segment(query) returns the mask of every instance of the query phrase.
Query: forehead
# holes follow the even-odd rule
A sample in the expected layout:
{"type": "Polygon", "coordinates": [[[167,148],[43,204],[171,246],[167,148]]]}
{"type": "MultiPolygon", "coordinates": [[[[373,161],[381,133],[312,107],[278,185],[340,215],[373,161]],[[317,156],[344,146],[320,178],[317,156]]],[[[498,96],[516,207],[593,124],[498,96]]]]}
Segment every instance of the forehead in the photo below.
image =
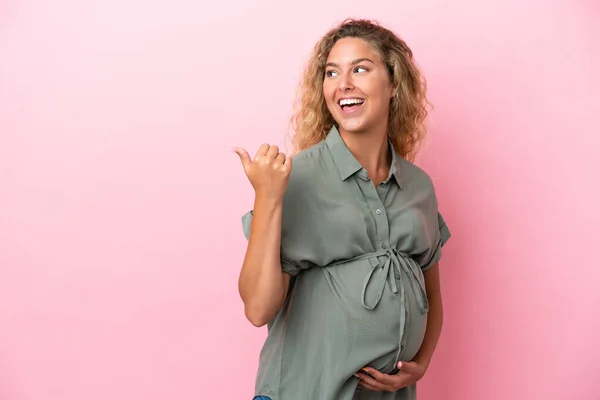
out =
{"type": "Polygon", "coordinates": [[[342,38],[335,43],[330,52],[327,59],[328,62],[342,63],[350,63],[354,60],[360,58],[368,58],[375,62],[380,61],[380,57],[378,53],[362,39],[350,37],[348,38],[342,38]]]}

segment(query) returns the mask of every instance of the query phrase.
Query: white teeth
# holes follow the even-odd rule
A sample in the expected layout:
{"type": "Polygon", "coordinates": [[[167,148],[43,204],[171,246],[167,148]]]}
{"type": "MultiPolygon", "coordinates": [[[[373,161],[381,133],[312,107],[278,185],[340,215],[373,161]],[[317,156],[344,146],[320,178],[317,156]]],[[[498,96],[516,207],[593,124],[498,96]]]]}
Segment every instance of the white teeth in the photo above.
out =
{"type": "Polygon", "coordinates": [[[338,103],[342,106],[356,104],[360,104],[364,103],[364,100],[360,99],[341,99],[338,103]]]}

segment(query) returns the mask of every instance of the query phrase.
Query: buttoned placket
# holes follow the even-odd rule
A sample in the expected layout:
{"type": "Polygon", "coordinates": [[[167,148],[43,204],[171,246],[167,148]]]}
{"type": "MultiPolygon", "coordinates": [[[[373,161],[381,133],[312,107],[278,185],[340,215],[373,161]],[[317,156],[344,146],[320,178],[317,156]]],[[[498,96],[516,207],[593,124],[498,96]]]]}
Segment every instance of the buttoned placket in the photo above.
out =
{"type": "MultiPolygon", "coordinates": [[[[365,197],[365,200],[374,219],[376,230],[378,250],[385,250],[390,248],[389,237],[390,237],[390,233],[387,214],[384,204],[385,195],[387,194],[389,183],[384,186],[380,185],[376,188],[371,179],[366,172],[367,171],[363,169],[358,172],[356,181],[365,197]]],[[[400,277],[396,276],[397,280],[400,277]]]]}
{"type": "MultiPolygon", "coordinates": [[[[355,175],[356,181],[364,196],[367,204],[375,221],[375,226],[377,238],[377,242],[378,250],[382,250],[388,252],[395,247],[390,244],[390,234],[389,221],[384,203],[387,195],[390,189],[391,178],[383,182],[376,187],[364,168],[355,175]]],[[[404,334],[405,323],[401,323],[401,330],[399,333],[399,347],[396,359],[396,363],[404,354],[406,338],[404,334]]],[[[405,321],[407,315],[406,304],[398,304],[401,321],[405,321]]],[[[400,270],[394,269],[394,276],[397,281],[401,280],[400,270]]],[[[406,298],[402,294],[400,298],[406,298]]],[[[404,292],[403,286],[400,291],[404,292]]]]}

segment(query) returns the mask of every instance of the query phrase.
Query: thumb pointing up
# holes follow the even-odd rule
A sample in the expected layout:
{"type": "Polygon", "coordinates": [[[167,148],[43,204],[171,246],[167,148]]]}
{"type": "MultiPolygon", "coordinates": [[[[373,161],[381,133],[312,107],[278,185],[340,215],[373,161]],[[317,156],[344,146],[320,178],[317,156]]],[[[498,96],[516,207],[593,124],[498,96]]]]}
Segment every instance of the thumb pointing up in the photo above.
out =
{"type": "Polygon", "coordinates": [[[238,155],[244,168],[244,171],[255,191],[256,195],[265,198],[274,199],[279,201],[284,197],[292,168],[292,158],[280,152],[278,146],[274,145],[264,144],[258,150],[253,160],[245,149],[238,147],[234,147],[230,150],[238,155]]]}
{"type": "Polygon", "coordinates": [[[241,148],[233,147],[235,148],[231,148],[231,151],[237,154],[239,157],[241,161],[243,167],[246,173],[247,173],[250,166],[251,166],[252,162],[251,158],[249,154],[245,149],[241,148]]]}

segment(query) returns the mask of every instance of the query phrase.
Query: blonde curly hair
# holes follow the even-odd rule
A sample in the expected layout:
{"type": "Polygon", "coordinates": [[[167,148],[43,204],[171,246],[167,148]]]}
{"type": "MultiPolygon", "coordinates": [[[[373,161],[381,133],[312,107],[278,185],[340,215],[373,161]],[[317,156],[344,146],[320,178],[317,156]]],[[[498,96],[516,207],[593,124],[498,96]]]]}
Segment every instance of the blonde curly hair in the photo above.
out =
{"type": "Polygon", "coordinates": [[[413,161],[426,135],[425,120],[430,104],[426,96],[426,83],[414,61],[411,49],[396,34],[373,21],[362,19],[348,19],[328,32],[315,46],[305,70],[299,87],[295,104],[296,111],[292,117],[291,124],[294,132],[292,140],[296,152],[303,150],[323,140],[335,123],[333,118],[327,107],[323,92],[323,84],[327,59],[332,48],[338,40],[349,37],[362,39],[379,55],[387,67],[392,85],[397,89],[396,95],[391,99],[388,121],[388,136],[396,152],[405,159],[413,161]]]}

